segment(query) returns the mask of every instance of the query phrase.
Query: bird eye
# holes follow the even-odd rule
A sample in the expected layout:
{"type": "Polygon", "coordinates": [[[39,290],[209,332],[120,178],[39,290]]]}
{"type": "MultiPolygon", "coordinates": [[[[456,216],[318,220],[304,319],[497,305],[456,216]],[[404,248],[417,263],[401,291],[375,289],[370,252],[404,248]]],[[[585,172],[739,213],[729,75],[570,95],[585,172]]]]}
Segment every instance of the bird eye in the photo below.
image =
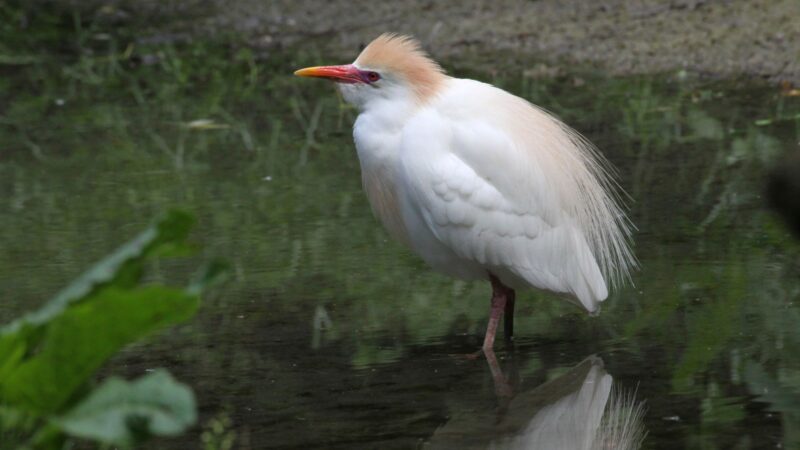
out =
{"type": "Polygon", "coordinates": [[[366,75],[368,81],[370,82],[374,82],[378,81],[381,77],[377,72],[369,71],[366,75]]]}

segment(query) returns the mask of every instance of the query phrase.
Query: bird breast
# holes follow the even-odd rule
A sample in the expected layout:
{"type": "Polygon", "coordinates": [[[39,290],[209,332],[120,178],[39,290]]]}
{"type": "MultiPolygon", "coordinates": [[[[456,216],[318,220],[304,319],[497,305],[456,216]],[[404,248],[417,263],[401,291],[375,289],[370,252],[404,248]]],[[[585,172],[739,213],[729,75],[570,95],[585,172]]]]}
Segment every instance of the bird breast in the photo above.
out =
{"type": "Polygon", "coordinates": [[[354,138],[362,172],[362,184],[373,212],[390,234],[396,239],[408,245],[409,241],[408,233],[402,217],[397,180],[397,148],[399,144],[401,126],[395,127],[386,122],[386,118],[372,114],[364,113],[359,116],[354,127],[354,138]]]}
{"type": "Polygon", "coordinates": [[[373,212],[392,236],[405,244],[409,244],[408,234],[402,218],[395,181],[388,168],[370,168],[366,170],[362,169],[362,180],[364,189],[373,212]]]}

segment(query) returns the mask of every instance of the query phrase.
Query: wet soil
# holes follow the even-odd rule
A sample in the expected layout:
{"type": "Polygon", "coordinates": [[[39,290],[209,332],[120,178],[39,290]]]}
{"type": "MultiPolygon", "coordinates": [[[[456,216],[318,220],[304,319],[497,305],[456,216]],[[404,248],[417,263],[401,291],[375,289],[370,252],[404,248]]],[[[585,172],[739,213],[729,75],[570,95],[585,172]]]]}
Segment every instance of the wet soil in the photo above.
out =
{"type": "MultiPolygon", "coordinates": [[[[185,0],[137,4],[136,9],[163,17],[170,12],[175,19],[161,29],[181,37],[220,34],[243,36],[248,45],[262,49],[313,47],[332,60],[352,58],[361,46],[380,33],[387,31],[412,34],[418,37],[436,58],[452,65],[465,64],[479,68],[506,62],[527,65],[535,70],[548,72],[568,70],[574,64],[598,68],[613,75],[622,75],[682,71],[715,77],[748,77],[800,83],[800,0],[617,0],[587,1],[583,0],[499,1],[416,0],[399,2],[376,2],[371,0],[323,1],[282,0],[185,0]]],[[[125,1],[117,5],[125,9],[125,1]]]]}

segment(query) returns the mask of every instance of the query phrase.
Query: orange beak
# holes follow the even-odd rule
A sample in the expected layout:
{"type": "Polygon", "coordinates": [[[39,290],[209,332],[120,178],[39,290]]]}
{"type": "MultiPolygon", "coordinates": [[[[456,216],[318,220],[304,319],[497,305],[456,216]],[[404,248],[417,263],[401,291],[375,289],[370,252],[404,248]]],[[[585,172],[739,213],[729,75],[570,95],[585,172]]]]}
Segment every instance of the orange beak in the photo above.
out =
{"type": "Polygon", "coordinates": [[[329,79],[336,82],[352,84],[353,83],[364,82],[361,71],[351,64],[346,65],[330,66],[319,66],[300,69],[294,72],[294,75],[304,77],[313,77],[329,79]]]}

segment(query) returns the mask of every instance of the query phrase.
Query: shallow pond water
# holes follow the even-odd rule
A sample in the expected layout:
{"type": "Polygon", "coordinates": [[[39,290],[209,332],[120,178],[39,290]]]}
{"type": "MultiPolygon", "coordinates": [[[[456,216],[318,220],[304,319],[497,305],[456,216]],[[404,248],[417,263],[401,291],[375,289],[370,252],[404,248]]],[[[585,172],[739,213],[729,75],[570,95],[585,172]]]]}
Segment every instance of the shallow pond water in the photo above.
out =
{"type": "Polygon", "coordinates": [[[234,68],[181,78],[188,71],[163,52],[158,65],[133,72],[76,68],[57,82],[4,81],[6,87],[23,89],[11,102],[1,128],[0,195],[0,320],[37,306],[87,266],[137,232],[162,210],[180,206],[198,215],[198,228],[192,239],[203,249],[199,256],[154,267],[153,279],[182,276],[201,259],[220,255],[232,264],[232,279],[206,299],[196,320],[125,351],[104,370],[133,377],[155,367],[166,367],[195,389],[201,406],[201,427],[184,437],[159,443],[165,448],[199,448],[201,434],[207,441],[235,435],[235,448],[627,448],[617,442],[646,433],[641,449],[800,448],[800,247],[764,206],[765,171],[800,140],[799,101],[768,87],[697,82],[676,77],[611,79],[579,73],[552,80],[474,73],[550,109],[595,142],[619,170],[619,180],[629,195],[640,269],[629,286],[612,294],[599,317],[591,318],[546,294],[518,293],[515,343],[497,343],[496,360],[464,357],[480,347],[489,305],[489,283],[463,283],[435,274],[407,250],[390,240],[370,212],[361,188],[350,131],[355,112],[342,105],[329,85],[290,78],[295,61],[260,70],[247,53],[235,58],[234,68]],[[92,74],[112,80],[114,88],[97,88],[85,78],[92,74]]]}

